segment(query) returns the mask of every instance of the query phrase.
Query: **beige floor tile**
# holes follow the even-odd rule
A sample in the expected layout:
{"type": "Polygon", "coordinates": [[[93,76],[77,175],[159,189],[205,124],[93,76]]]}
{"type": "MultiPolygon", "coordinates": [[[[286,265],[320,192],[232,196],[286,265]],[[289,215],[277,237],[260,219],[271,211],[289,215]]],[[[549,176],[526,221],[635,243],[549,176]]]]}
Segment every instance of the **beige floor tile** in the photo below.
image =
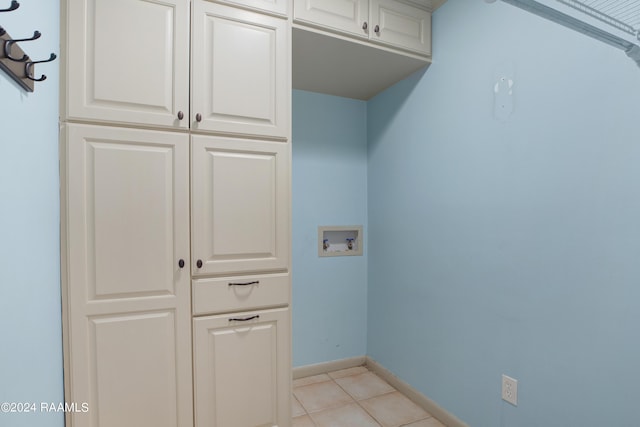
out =
{"type": "Polygon", "coordinates": [[[423,419],[431,417],[428,413],[397,391],[387,394],[360,401],[360,403],[366,411],[370,414],[384,427],[397,427],[423,419]]]}
{"type": "Polygon", "coordinates": [[[294,395],[302,405],[307,412],[312,412],[344,405],[353,402],[353,399],[341,388],[334,381],[326,381],[298,387],[294,387],[294,395]]]}
{"type": "Polygon", "coordinates": [[[381,427],[378,423],[358,405],[354,403],[348,405],[316,412],[310,415],[312,419],[317,427],[381,427]]]}
{"type": "Polygon", "coordinates": [[[427,419],[404,425],[403,427],[446,427],[446,426],[434,418],[429,418],[427,419]]]}
{"type": "Polygon", "coordinates": [[[369,372],[367,368],[363,366],[357,366],[359,367],[354,367],[331,372],[328,374],[331,378],[335,379],[353,375],[361,374],[364,373],[369,372]]]}
{"type": "Polygon", "coordinates": [[[296,417],[307,414],[305,410],[295,397],[296,396],[292,396],[292,417],[296,417]]]}
{"type": "Polygon", "coordinates": [[[356,400],[361,400],[388,393],[395,391],[395,389],[372,372],[368,372],[357,375],[353,375],[335,379],[336,382],[356,400]]]}
{"type": "Polygon", "coordinates": [[[329,381],[332,379],[326,374],[319,374],[321,375],[316,375],[297,379],[293,381],[293,387],[295,388],[296,387],[308,385],[325,381],[329,381]]]}
{"type": "Polygon", "coordinates": [[[293,418],[292,427],[315,427],[315,425],[311,419],[308,415],[302,415],[304,416],[295,417],[293,418]]]}

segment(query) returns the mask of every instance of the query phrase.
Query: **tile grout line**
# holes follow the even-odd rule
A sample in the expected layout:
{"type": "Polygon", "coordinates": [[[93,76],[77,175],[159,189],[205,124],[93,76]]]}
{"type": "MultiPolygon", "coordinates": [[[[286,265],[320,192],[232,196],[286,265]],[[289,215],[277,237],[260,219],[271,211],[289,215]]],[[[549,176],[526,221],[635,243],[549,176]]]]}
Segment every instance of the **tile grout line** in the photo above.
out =
{"type": "MultiPolygon", "coordinates": [[[[370,413],[362,406],[358,400],[354,397],[343,387],[332,377],[330,377],[334,382],[339,387],[346,393],[351,397],[352,401],[356,403],[362,410],[370,416],[379,427],[383,427],[381,423],[370,413]]],[[[360,374],[355,374],[351,376],[355,376],[360,374]]],[[[372,372],[368,370],[367,372],[372,372]]],[[[341,378],[345,378],[347,377],[343,377],[341,378]]]]}
{"type": "MultiPolygon", "coordinates": [[[[310,385],[326,382],[332,382],[350,397],[351,401],[334,407],[325,408],[317,411],[313,411],[313,413],[321,412],[325,410],[341,408],[354,403],[368,415],[369,415],[379,427],[383,427],[382,423],[360,403],[360,401],[350,394],[348,390],[343,387],[330,375],[332,372],[325,373],[329,379],[299,386],[297,387],[304,387],[310,385]]],[[[296,418],[301,417],[306,415],[313,425],[316,426],[316,424],[311,415],[311,414],[298,398],[292,393],[292,397],[297,400],[297,401],[304,410],[304,414],[296,416],[296,418]]],[[[387,392],[375,395],[362,400],[362,401],[394,393],[398,393],[405,397],[404,394],[399,391],[394,387],[389,384],[392,389],[392,391],[387,392]]],[[[409,425],[413,423],[434,418],[431,414],[427,412],[428,416],[407,423],[392,427],[401,427],[409,425]]],[[[338,378],[345,378],[360,375],[369,372],[388,384],[385,380],[381,378],[374,372],[367,368],[367,372],[358,373],[338,378]]]]}
{"type": "MultiPolygon", "coordinates": [[[[374,372],[367,368],[367,371],[364,373],[372,373],[377,378],[383,381],[391,387],[392,391],[387,392],[367,397],[368,398],[359,400],[350,394],[348,390],[343,387],[332,377],[328,374],[331,380],[350,396],[355,403],[377,423],[380,427],[384,427],[381,422],[359,402],[364,401],[370,399],[387,395],[393,393],[399,393],[403,396],[406,397],[406,396],[388,383],[388,382],[381,378],[374,372]]],[[[402,424],[392,427],[401,427],[420,421],[427,420],[433,417],[430,413],[427,417],[421,418],[417,420],[412,421],[406,424],[402,424]]],[[[364,374],[363,372],[358,374],[354,374],[339,378],[346,378],[351,376],[355,376],[364,374]]]]}

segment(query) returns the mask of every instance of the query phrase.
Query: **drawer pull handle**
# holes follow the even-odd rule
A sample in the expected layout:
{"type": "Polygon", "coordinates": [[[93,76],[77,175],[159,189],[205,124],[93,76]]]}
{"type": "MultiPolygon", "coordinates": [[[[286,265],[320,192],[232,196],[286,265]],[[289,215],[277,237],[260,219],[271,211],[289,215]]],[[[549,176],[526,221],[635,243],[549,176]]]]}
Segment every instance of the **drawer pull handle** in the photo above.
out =
{"type": "Polygon", "coordinates": [[[247,286],[257,284],[259,284],[259,281],[253,281],[249,282],[241,283],[236,282],[232,282],[228,283],[228,286],[247,286]]]}
{"type": "Polygon", "coordinates": [[[362,26],[362,29],[366,31],[368,27],[368,23],[365,21],[362,26]]]}
{"type": "Polygon", "coordinates": [[[257,319],[261,316],[257,315],[253,315],[255,316],[252,316],[244,318],[230,318],[228,322],[237,321],[243,322],[248,321],[255,319],[257,319]]]}
{"type": "Polygon", "coordinates": [[[380,35],[380,29],[379,25],[376,25],[374,29],[374,32],[378,35],[380,35]]]}
{"type": "Polygon", "coordinates": [[[199,113],[197,113],[196,116],[196,120],[197,122],[201,122],[202,120],[202,115],[199,113]]]}
{"type": "Polygon", "coordinates": [[[179,120],[183,120],[184,116],[184,113],[181,111],[179,111],[177,115],[178,119],[179,120]]]}
{"type": "Polygon", "coordinates": [[[202,268],[203,264],[202,260],[198,259],[196,263],[197,268],[202,268]]]}
{"type": "Polygon", "coordinates": [[[182,259],[180,259],[178,263],[180,269],[184,268],[185,264],[185,261],[182,259]]]}

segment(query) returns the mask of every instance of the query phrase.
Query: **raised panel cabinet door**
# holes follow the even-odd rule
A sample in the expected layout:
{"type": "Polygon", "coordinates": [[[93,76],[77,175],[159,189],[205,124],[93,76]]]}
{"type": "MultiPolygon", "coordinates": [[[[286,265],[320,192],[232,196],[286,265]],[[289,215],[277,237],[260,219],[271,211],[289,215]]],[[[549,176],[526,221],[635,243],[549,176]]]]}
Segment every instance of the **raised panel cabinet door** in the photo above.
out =
{"type": "Polygon", "coordinates": [[[370,30],[369,13],[369,0],[294,0],[294,20],[299,21],[340,32],[344,32],[359,36],[363,38],[367,38],[370,30]]]}
{"type": "Polygon", "coordinates": [[[66,78],[64,92],[66,109],[64,118],[103,122],[145,124],[173,128],[189,128],[189,0],[66,0],[66,63],[66,78]]]}
{"type": "Polygon", "coordinates": [[[87,402],[89,411],[67,414],[69,423],[76,427],[181,427],[192,425],[192,379],[189,250],[189,140],[186,134],[70,124],[63,129],[63,217],[68,219],[63,225],[63,300],[64,304],[67,402],[87,402]]]}
{"type": "Polygon", "coordinates": [[[242,273],[287,270],[289,265],[290,153],[290,144],[281,142],[270,142],[198,135],[192,135],[192,273],[197,276],[231,273],[242,273]]]}
{"type": "Polygon", "coordinates": [[[195,427],[223,427],[232,426],[255,427],[289,427],[291,423],[290,383],[291,379],[290,352],[290,309],[284,308],[270,310],[194,318],[194,365],[195,427]]]}
{"type": "Polygon", "coordinates": [[[392,0],[371,0],[371,23],[373,27],[370,34],[370,39],[379,42],[414,51],[420,54],[430,56],[431,52],[431,15],[428,11],[392,0]]]}
{"type": "Polygon", "coordinates": [[[192,70],[192,102],[191,117],[192,129],[228,133],[274,137],[285,139],[289,138],[291,85],[289,24],[287,20],[211,2],[196,0],[193,7],[192,70]]]}

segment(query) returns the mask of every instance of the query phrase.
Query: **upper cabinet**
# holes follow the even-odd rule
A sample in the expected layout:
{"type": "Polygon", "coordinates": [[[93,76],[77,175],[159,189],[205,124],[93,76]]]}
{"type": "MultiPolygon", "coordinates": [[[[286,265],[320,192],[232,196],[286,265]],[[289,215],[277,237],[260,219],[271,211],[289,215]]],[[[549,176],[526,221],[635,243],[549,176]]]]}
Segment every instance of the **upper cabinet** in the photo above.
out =
{"type": "Polygon", "coordinates": [[[303,22],[307,24],[318,26],[322,28],[348,33],[356,36],[366,38],[367,21],[369,20],[369,0],[294,0],[294,16],[297,22],[303,22]]]}
{"type": "Polygon", "coordinates": [[[367,100],[393,84],[431,63],[431,12],[442,4],[444,0],[294,0],[293,63],[293,88],[358,99],[367,100]]]}
{"type": "Polygon", "coordinates": [[[414,51],[420,54],[431,55],[431,12],[392,0],[371,0],[370,17],[370,23],[367,27],[370,39],[379,42],[414,51]]]}
{"type": "Polygon", "coordinates": [[[289,28],[286,20],[254,12],[205,1],[196,1],[194,5],[192,32],[192,128],[200,130],[287,138],[289,129],[290,76],[289,67],[289,28]]]}
{"type": "Polygon", "coordinates": [[[431,14],[426,10],[393,0],[295,0],[294,9],[296,21],[319,28],[348,34],[363,39],[392,45],[399,48],[415,51],[416,53],[428,56],[431,52],[430,26],[431,22],[431,14]]]}
{"type": "Polygon", "coordinates": [[[181,0],[69,0],[67,7],[67,37],[65,71],[66,81],[62,89],[63,106],[62,113],[64,119],[80,119],[103,122],[138,123],[167,127],[187,128],[189,103],[189,1],[181,0]]]}
{"type": "Polygon", "coordinates": [[[194,0],[191,9],[189,0],[69,0],[67,11],[66,79],[63,92],[63,119],[153,126],[262,136],[285,140],[289,134],[290,74],[289,50],[290,32],[286,18],[287,4],[284,0],[236,0],[227,5],[201,0],[194,0]],[[269,10],[270,14],[258,13],[258,9],[269,10]],[[239,9],[231,4],[244,6],[239,9]]]}

